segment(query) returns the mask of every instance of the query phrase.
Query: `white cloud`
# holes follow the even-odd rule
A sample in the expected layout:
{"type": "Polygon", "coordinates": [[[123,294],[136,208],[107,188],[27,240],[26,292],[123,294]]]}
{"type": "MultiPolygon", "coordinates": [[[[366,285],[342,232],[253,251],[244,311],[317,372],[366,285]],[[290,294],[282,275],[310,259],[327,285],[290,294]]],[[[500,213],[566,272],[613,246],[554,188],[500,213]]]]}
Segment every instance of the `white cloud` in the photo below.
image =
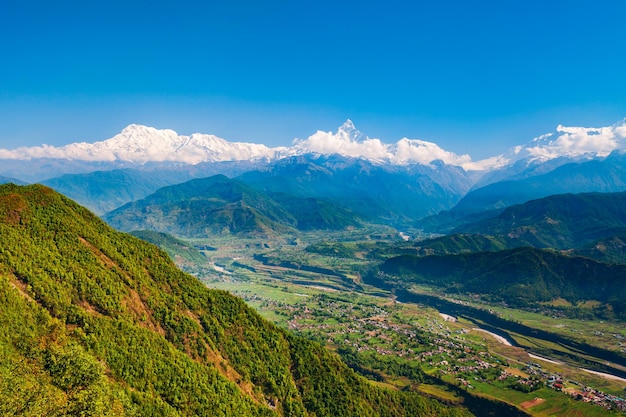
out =
{"type": "Polygon", "coordinates": [[[500,168],[506,165],[510,160],[502,155],[491,157],[486,159],[474,162],[472,161],[464,163],[461,166],[467,171],[488,171],[488,170],[500,168]]]}
{"type": "Polygon", "coordinates": [[[92,143],[75,143],[60,147],[45,145],[37,147],[24,147],[13,150],[0,149],[0,159],[28,160],[41,158],[77,160],[102,162],[129,161],[137,163],[156,162],[179,162],[193,164],[208,161],[246,160],[260,158],[272,158],[286,148],[269,148],[264,145],[247,143],[229,142],[213,135],[195,134],[190,136],[178,135],[175,131],[167,129],[163,130],[137,125],[130,125],[119,134],[108,140],[92,143]]]}
{"type": "Polygon", "coordinates": [[[600,156],[605,156],[615,150],[626,150],[626,126],[623,122],[612,126],[599,128],[569,127],[559,125],[555,133],[544,135],[534,139],[526,149],[529,155],[535,158],[550,159],[562,156],[574,157],[589,154],[594,154],[600,156]]]}
{"type": "Polygon", "coordinates": [[[168,161],[195,164],[208,161],[248,160],[262,158],[271,159],[287,155],[308,153],[339,154],[344,156],[389,162],[395,164],[409,164],[416,163],[428,165],[435,161],[440,160],[447,164],[461,166],[467,169],[483,169],[493,162],[472,162],[470,155],[460,155],[444,150],[434,143],[421,140],[404,138],[393,144],[387,144],[376,138],[368,138],[356,129],[349,119],[336,133],[319,131],[304,140],[294,140],[293,147],[270,148],[260,144],[229,142],[213,135],[195,134],[189,136],[179,135],[173,130],[161,130],[139,125],[130,125],[119,134],[108,140],[92,143],[75,143],[61,147],[47,146],[24,148],[13,150],[0,150],[0,159],[18,159],[22,160],[48,158],[111,162],[116,161],[131,161],[135,163],[158,162],[168,161]]]}
{"type": "Polygon", "coordinates": [[[460,155],[444,150],[434,143],[421,140],[415,140],[404,138],[395,144],[395,154],[393,159],[399,163],[412,163],[429,164],[436,160],[441,160],[447,164],[460,166],[467,163],[471,162],[471,157],[468,155],[460,155]]]}
{"type": "Polygon", "coordinates": [[[624,123],[620,125],[616,125],[614,128],[614,131],[617,136],[622,139],[626,138],[626,122],[624,122],[624,123]]]}
{"type": "Polygon", "coordinates": [[[340,130],[336,135],[331,132],[318,131],[305,140],[296,140],[294,144],[299,153],[312,152],[323,154],[338,154],[346,156],[358,158],[381,159],[387,159],[390,155],[387,150],[387,146],[378,139],[366,139],[362,141],[357,141],[352,139],[344,132],[340,130]]]}
{"type": "Polygon", "coordinates": [[[295,139],[292,147],[270,148],[261,144],[229,142],[216,136],[196,133],[189,136],[179,135],[173,130],[162,130],[139,125],[130,125],[119,134],[108,140],[93,143],[79,142],[60,147],[45,145],[34,147],[23,147],[12,150],[0,149],[0,159],[28,160],[46,158],[109,162],[118,161],[130,161],[135,163],[158,162],[178,162],[192,164],[210,162],[261,159],[275,159],[283,156],[313,152],[323,154],[339,154],[344,156],[389,162],[395,164],[408,164],[417,163],[427,165],[439,160],[450,165],[460,166],[467,170],[486,170],[500,167],[510,162],[525,158],[546,160],[562,156],[574,157],[586,154],[607,155],[615,149],[626,150],[626,119],[612,126],[600,128],[566,127],[559,125],[555,132],[537,137],[527,145],[514,147],[506,156],[500,155],[480,161],[473,161],[468,154],[460,155],[444,150],[434,143],[422,140],[404,138],[393,144],[387,144],[376,138],[369,138],[358,131],[349,119],[335,133],[320,131],[303,140],[295,139]]]}
{"type": "Polygon", "coordinates": [[[351,121],[347,121],[336,133],[319,131],[304,140],[294,140],[294,147],[298,153],[314,152],[324,154],[338,154],[350,157],[382,160],[397,164],[407,164],[416,163],[428,165],[435,161],[440,160],[447,164],[461,166],[478,167],[479,165],[473,164],[470,155],[460,155],[444,150],[434,143],[421,140],[404,138],[393,144],[385,144],[379,139],[367,138],[355,129],[351,121]]]}

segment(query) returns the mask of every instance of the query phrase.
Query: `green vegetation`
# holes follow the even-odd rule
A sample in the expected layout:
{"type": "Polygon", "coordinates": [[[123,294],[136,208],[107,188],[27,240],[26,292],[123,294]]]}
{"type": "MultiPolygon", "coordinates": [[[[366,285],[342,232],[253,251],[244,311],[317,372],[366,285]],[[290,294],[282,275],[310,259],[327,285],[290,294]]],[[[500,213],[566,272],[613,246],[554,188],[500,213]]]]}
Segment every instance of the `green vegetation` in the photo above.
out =
{"type": "MultiPolygon", "coordinates": [[[[477,415],[513,415],[517,412],[540,416],[565,416],[574,415],[599,416],[612,415],[623,406],[623,381],[609,379],[583,371],[581,367],[620,373],[619,364],[610,370],[603,367],[603,354],[621,355],[624,327],[619,321],[590,321],[563,317],[563,311],[554,308],[572,307],[564,299],[538,304],[535,312],[489,303],[487,296],[470,293],[445,294],[435,287],[421,286],[421,290],[431,298],[451,300],[444,305],[432,304],[436,309],[449,313],[453,306],[466,307],[456,322],[446,321],[424,301],[411,301],[396,289],[394,293],[368,285],[367,267],[377,260],[393,259],[396,253],[418,253],[417,249],[429,242],[403,242],[390,236],[374,240],[365,235],[343,234],[308,235],[295,245],[279,245],[267,239],[262,246],[247,242],[239,246],[216,244],[216,238],[206,241],[218,251],[205,252],[210,260],[219,260],[226,270],[201,276],[212,287],[228,290],[241,297],[263,315],[281,326],[334,349],[353,369],[381,386],[426,394],[454,404],[460,401],[477,415]],[[481,320],[490,317],[525,329],[523,334],[505,326],[511,338],[519,343],[520,347],[505,346],[484,333],[472,330],[477,327],[494,328],[493,320],[481,320]],[[551,374],[577,382],[566,387],[568,394],[548,386],[551,374]],[[611,398],[593,405],[576,398],[583,387],[591,392],[602,391],[596,398],[611,398]],[[553,364],[529,356],[529,351],[556,360],[566,360],[572,364],[553,364]],[[528,368],[539,361],[544,368],[528,368]],[[535,396],[543,399],[535,404],[535,396]],[[545,316],[560,312],[557,317],[545,316]]],[[[596,309],[601,303],[584,302],[578,308],[596,309]]],[[[397,281],[392,275],[379,275],[391,284],[397,281]]]]}
{"type": "Polygon", "coordinates": [[[595,241],[623,234],[626,227],[626,192],[619,193],[591,193],[554,195],[509,207],[495,217],[479,221],[457,228],[454,232],[498,236],[518,246],[524,245],[540,248],[569,249],[582,247],[595,241]]]}
{"type": "MultiPolygon", "coordinates": [[[[512,243],[504,238],[463,234],[417,242],[403,241],[393,229],[371,226],[283,235],[279,232],[293,231],[293,223],[266,234],[197,236],[189,243],[160,233],[142,232],[138,235],[165,248],[175,262],[198,275],[211,286],[235,292],[241,299],[219,290],[208,290],[195,278],[175,268],[165,253],[134,237],[115,232],[83,208],[42,186],[0,187],[0,230],[4,241],[0,251],[1,302],[0,365],[1,380],[0,389],[4,414],[47,415],[255,415],[263,416],[384,415],[570,415],[602,416],[624,405],[622,384],[577,368],[619,371],[624,333],[619,321],[624,315],[623,265],[611,265],[530,248],[505,249],[512,243]],[[496,331],[505,329],[518,346],[503,346],[475,327],[496,331]],[[528,357],[528,351],[570,363],[556,364],[528,357]],[[608,322],[584,327],[577,318],[600,318],[608,322]],[[407,290],[416,291],[415,284],[421,284],[426,297],[410,298],[407,290]],[[619,360],[603,369],[603,355],[608,352],[619,360]],[[425,305],[456,315],[456,322],[425,305]],[[553,375],[563,380],[558,392],[553,375]],[[584,398],[599,402],[595,405],[584,403],[584,398]]],[[[321,200],[304,203],[322,224],[334,224],[321,200]]],[[[230,181],[214,178],[223,197],[237,194],[230,181]]],[[[242,193],[234,206],[242,207],[247,198],[262,210],[268,205],[242,193]]],[[[181,190],[165,189],[164,202],[186,195],[181,190]]]]}
{"type": "Polygon", "coordinates": [[[173,260],[178,264],[189,265],[201,265],[207,261],[203,254],[189,243],[164,233],[145,230],[131,232],[132,235],[151,243],[159,247],[168,253],[173,260]]]}
{"type": "Polygon", "coordinates": [[[295,217],[295,227],[299,230],[303,231],[316,230],[340,230],[349,227],[355,227],[360,225],[362,221],[350,211],[339,207],[331,201],[311,197],[305,198],[299,198],[283,193],[272,193],[268,195],[280,204],[290,213],[295,217]]]}
{"type": "Polygon", "coordinates": [[[280,233],[293,233],[299,230],[326,229],[330,230],[341,229],[360,224],[358,218],[350,212],[337,206],[330,202],[314,198],[298,198],[278,193],[271,196],[238,181],[229,179],[221,174],[212,177],[192,180],[184,183],[162,188],[142,200],[128,204],[109,213],[104,217],[110,224],[121,230],[129,231],[143,229],[153,230],[186,237],[203,237],[209,235],[270,236],[280,233]]]}
{"type": "Polygon", "coordinates": [[[601,302],[599,306],[593,309],[565,307],[559,309],[570,314],[591,317],[626,319],[626,266],[604,264],[584,258],[564,256],[556,252],[529,248],[521,248],[498,252],[484,252],[455,255],[421,257],[408,255],[399,256],[388,260],[380,267],[381,271],[390,276],[384,280],[396,283],[400,277],[400,281],[431,285],[441,288],[447,293],[480,294],[493,302],[502,301],[514,307],[537,307],[539,303],[562,299],[573,305],[591,300],[601,302]]]}
{"type": "Polygon", "coordinates": [[[454,234],[452,235],[425,240],[415,243],[415,248],[418,254],[422,256],[431,255],[437,255],[456,254],[473,252],[497,251],[516,247],[502,238],[475,234],[454,234]]]}
{"type": "Polygon", "coordinates": [[[565,253],[572,253],[579,256],[587,257],[608,263],[626,263],[626,234],[620,233],[621,234],[596,241],[581,248],[568,251],[565,253]]]}
{"type": "Polygon", "coordinates": [[[414,393],[378,388],[349,369],[337,356],[313,342],[291,334],[266,321],[241,300],[223,291],[209,290],[195,278],[178,270],[163,251],[137,238],[114,231],[90,212],[44,186],[0,186],[0,323],[0,413],[7,415],[66,415],[79,416],[138,415],[181,416],[185,415],[240,416],[467,416],[469,411],[457,406],[451,407],[414,393]]]}

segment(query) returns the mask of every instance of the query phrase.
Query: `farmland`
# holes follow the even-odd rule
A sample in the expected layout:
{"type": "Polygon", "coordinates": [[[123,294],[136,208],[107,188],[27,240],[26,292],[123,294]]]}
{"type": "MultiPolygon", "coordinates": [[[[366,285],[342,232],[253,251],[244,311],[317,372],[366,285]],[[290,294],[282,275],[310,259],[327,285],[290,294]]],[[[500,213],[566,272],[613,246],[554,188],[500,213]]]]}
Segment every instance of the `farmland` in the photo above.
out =
{"type": "MultiPolygon", "coordinates": [[[[339,354],[351,367],[377,384],[400,390],[416,390],[449,402],[474,403],[474,412],[496,400],[509,407],[506,413],[517,412],[521,415],[554,416],[584,415],[597,417],[624,411],[623,394],[626,380],[584,370],[584,364],[600,363],[601,359],[574,350],[569,346],[511,331],[502,332],[468,313],[456,316],[444,312],[440,304],[402,298],[396,291],[369,285],[361,277],[371,260],[371,252],[381,246],[378,240],[356,239],[336,235],[349,250],[349,258],[304,250],[314,241],[266,242],[231,240],[194,241],[196,247],[209,246],[213,249],[205,252],[207,264],[194,266],[192,271],[210,287],[227,290],[241,297],[262,315],[282,327],[316,341],[339,354]],[[506,335],[513,345],[504,344],[493,332],[506,335]]],[[[487,312],[495,317],[560,337],[581,341],[592,347],[603,347],[619,355],[626,330],[621,322],[596,322],[547,316],[541,313],[514,309],[499,305],[488,305],[468,295],[450,300],[428,286],[414,286],[411,293],[467,307],[471,311],[487,312]]],[[[613,364],[613,369],[620,370],[620,364],[613,364]]]]}

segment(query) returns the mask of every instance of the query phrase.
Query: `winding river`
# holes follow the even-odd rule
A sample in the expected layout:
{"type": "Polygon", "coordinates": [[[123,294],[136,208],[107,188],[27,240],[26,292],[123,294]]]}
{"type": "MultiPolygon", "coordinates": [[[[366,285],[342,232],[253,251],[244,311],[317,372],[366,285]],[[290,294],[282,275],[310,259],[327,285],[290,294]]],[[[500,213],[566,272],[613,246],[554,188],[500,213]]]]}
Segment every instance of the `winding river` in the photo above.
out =
{"type": "Polygon", "coordinates": [[[511,336],[510,333],[532,338],[549,341],[562,347],[567,353],[561,350],[549,349],[540,353],[552,357],[557,357],[565,363],[587,369],[608,376],[626,379],[626,357],[616,352],[567,338],[558,334],[530,327],[520,323],[506,320],[483,309],[449,301],[436,296],[414,293],[403,288],[394,288],[390,284],[375,277],[370,276],[363,280],[368,284],[387,290],[392,290],[398,301],[403,302],[427,305],[450,316],[461,317],[471,322],[477,327],[507,341],[513,346],[519,346],[511,336]]]}

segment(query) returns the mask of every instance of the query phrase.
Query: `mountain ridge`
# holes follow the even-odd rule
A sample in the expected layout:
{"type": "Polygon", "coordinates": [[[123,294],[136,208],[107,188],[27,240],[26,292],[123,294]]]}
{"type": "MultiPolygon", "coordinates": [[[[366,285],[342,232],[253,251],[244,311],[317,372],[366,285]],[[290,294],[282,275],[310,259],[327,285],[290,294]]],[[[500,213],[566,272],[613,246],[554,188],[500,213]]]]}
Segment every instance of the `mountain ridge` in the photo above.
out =
{"type": "Polygon", "coordinates": [[[43,159],[62,159],[75,162],[126,163],[137,166],[149,163],[178,163],[194,165],[203,162],[213,162],[253,160],[271,161],[291,156],[309,153],[336,154],[396,165],[417,164],[428,165],[438,161],[470,171],[490,172],[511,165],[521,160],[543,162],[560,157],[586,159],[605,156],[616,150],[626,150],[626,119],[607,127],[599,128],[567,127],[559,125],[554,132],[536,137],[527,144],[514,147],[506,153],[474,162],[469,154],[460,155],[443,149],[435,143],[419,139],[402,138],[394,143],[388,144],[377,138],[370,138],[358,130],[349,118],[335,133],[320,130],[305,139],[294,139],[292,146],[269,147],[262,144],[242,142],[231,142],[210,134],[194,133],[190,135],[181,135],[170,129],[161,129],[135,124],[129,125],[112,138],[92,143],[78,142],[59,147],[47,145],[19,148],[12,150],[0,149],[0,160],[33,161],[43,159]]]}
{"type": "Polygon", "coordinates": [[[449,293],[483,294],[492,297],[492,301],[499,302],[503,301],[517,307],[527,307],[563,298],[574,305],[582,301],[601,301],[609,306],[603,314],[617,314],[623,318],[626,313],[626,304],[623,297],[626,292],[625,278],[626,265],[622,264],[611,265],[585,258],[566,256],[555,251],[528,247],[522,247],[494,252],[488,251],[450,255],[434,255],[430,256],[402,255],[388,259],[379,267],[386,275],[385,280],[396,281],[417,282],[442,288],[449,293]]]}
{"type": "Polygon", "coordinates": [[[400,224],[452,207],[471,185],[471,181],[462,169],[444,164],[436,165],[391,166],[378,164],[367,160],[336,155],[312,155],[308,154],[281,159],[263,169],[243,173],[238,179],[260,190],[267,192],[284,192],[300,197],[313,197],[331,200],[368,220],[388,224],[400,224]]]}
{"type": "Polygon", "coordinates": [[[314,198],[302,198],[276,193],[272,195],[256,189],[243,182],[220,175],[216,175],[211,177],[191,180],[183,183],[162,188],[141,200],[129,203],[105,215],[104,219],[118,229],[128,231],[145,229],[173,234],[177,236],[194,237],[205,236],[209,234],[229,234],[241,236],[269,236],[277,232],[293,234],[296,230],[303,231],[315,229],[342,229],[361,224],[358,216],[329,202],[314,198]]]}
{"type": "Polygon", "coordinates": [[[598,193],[558,194],[508,207],[496,216],[458,227],[451,233],[471,233],[505,237],[509,240],[540,248],[569,249],[580,247],[601,239],[606,239],[626,232],[626,191],[613,193],[598,193]]]}
{"type": "Polygon", "coordinates": [[[455,206],[450,209],[421,220],[416,223],[418,227],[427,231],[447,232],[466,223],[471,223],[480,218],[490,217],[513,205],[520,204],[554,195],[570,193],[583,193],[596,192],[613,193],[626,191],[626,153],[615,151],[603,158],[575,162],[555,161],[557,167],[553,169],[532,168],[533,174],[525,175],[521,173],[504,180],[494,182],[482,187],[473,188],[459,200],[455,206]]]}

